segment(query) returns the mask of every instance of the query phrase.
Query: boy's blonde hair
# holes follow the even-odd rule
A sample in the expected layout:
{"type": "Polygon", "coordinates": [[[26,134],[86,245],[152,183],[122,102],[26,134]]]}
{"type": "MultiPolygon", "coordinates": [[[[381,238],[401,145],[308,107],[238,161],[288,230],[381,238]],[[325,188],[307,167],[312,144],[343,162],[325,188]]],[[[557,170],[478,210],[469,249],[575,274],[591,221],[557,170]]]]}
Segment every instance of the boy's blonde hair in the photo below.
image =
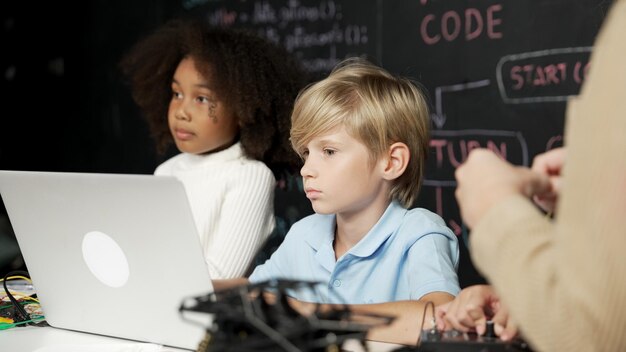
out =
{"type": "Polygon", "coordinates": [[[327,78],[308,87],[299,94],[296,100],[291,120],[292,124],[290,135],[293,148],[300,154],[310,140],[340,125],[344,126],[349,134],[363,143],[370,151],[371,160],[376,161],[393,143],[401,142],[407,145],[410,152],[410,159],[406,170],[394,183],[389,198],[398,200],[408,209],[413,203],[418,193],[423,175],[424,162],[427,154],[429,139],[429,114],[426,100],[422,92],[408,79],[394,76],[385,70],[362,59],[348,59],[337,66],[327,78]]]}

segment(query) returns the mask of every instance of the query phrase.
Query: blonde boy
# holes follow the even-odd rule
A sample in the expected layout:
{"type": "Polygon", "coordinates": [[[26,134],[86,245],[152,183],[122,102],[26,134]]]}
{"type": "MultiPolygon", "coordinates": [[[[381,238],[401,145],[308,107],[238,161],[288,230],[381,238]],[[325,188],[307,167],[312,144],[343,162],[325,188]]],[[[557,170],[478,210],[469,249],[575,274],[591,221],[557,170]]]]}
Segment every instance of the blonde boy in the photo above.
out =
{"type": "Polygon", "coordinates": [[[294,224],[281,245],[267,262],[257,267],[249,278],[252,283],[279,278],[319,281],[323,283],[313,292],[294,292],[295,298],[303,301],[325,303],[368,304],[405,300],[428,300],[453,297],[460,291],[456,271],[459,255],[456,237],[440,217],[424,209],[407,210],[412,204],[420,186],[428,144],[428,111],[426,102],[419,90],[408,80],[395,77],[384,70],[365,61],[352,59],[342,64],[325,79],[307,88],[297,98],[292,116],[291,141],[294,148],[305,161],[301,170],[305,191],[316,213],[294,224]]]}
{"type": "Polygon", "coordinates": [[[459,255],[457,238],[437,215],[424,209],[406,210],[412,205],[419,188],[428,145],[428,105],[418,89],[408,80],[396,77],[364,60],[349,60],[338,67],[325,79],[305,89],[297,98],[292,116],[291,140],[294,148],[305,161],[301,170],[306,194],[316,213],[294,224],[281,245],[268,261],[257,267],[249,278],[252,283],[281,278],[322,282],[314,291],[293,292],[293,296],[299,301],[322,303],[348,303],[356,310],[391,314],[399,316],[393,331],[375,335],[374,339],[398,342],[415,342],[419,328],[418,321],[426,300],[438,304],[452,300],[460,290],[456,273],[459,255]]]}

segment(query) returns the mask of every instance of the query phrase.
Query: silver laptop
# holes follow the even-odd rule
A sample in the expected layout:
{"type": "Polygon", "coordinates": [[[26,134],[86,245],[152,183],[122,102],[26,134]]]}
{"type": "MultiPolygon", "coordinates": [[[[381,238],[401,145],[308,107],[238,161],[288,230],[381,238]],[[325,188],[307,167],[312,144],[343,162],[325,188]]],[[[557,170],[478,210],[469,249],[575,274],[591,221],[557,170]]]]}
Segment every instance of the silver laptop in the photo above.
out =
{"type": "Polygon", "coordinates": [[[203,327],[188,322],[179,315],[178,308],[185,298],[206,294],[213,290],[184,188],[176,178],[138,175],[0,171],[0,192],[47,321],[53,327],[154,343],[181,348],[196,349],[203,336],[203,327]]]}

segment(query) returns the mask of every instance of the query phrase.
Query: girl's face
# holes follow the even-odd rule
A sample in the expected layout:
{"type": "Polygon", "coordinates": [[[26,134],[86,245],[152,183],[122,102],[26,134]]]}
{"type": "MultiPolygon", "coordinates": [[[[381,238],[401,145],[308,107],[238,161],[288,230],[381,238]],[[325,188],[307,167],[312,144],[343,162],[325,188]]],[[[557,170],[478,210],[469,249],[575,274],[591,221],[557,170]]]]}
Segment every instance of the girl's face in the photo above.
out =
{"type": "Polygon", "coordinates": [[[239,130],[237,119],[233,111],[220,100],[212,89],[210,84],[196,69],[193,58],[185,58],[179,64],[174,74],[172,82],[172,95],[168,112],[168,120],[170,131],[178,149],[182,152],[194,154],[200,154],[218,150],[228,146],[233,143],[239,130]]]}

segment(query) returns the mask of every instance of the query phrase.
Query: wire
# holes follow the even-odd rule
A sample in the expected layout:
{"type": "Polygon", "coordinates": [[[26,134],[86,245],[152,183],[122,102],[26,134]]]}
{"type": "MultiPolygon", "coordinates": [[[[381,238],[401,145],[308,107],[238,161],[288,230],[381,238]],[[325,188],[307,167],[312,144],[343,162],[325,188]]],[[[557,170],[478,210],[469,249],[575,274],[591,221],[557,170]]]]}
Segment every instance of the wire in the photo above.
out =
{"type": "Polygon", "coordinates": [[[28,277],[19,275],[15,275],[15,276],[6,277],[5,275],[5,278],[0,278],[0,282],[7,280],[9,280],[20,279],[25,280],[31,283],[32,283],[32,280],[28,277]]]}
{"type": "MultiPolygon", "coordinates": [[[[7,287],[7,281],[10,277],[14,277],[15,275],[24,277],[28,277],[30,276],[27,272],[23,271],[11,271],[5,275],[3,281],[2,279],[4,289],[7,296],[15,308],[17,317],[17,322],[20,323],[26,321],[30,321],[31,319],[29,315],[23,307],[15,298],[12,294],[7,287]]],[[[31,322],[23,324],[30,324],[31,322]]]]}
{"type": "MultiPolygon", "coordinates": [[[[8,291],[12,293],[14,297],[23,299],[24,300],[30,300],[39,303],[38,299],[34,297],[31,297],[31,295],[18,291],[8,289],[10,290],[8,291]]],[[[10,280],[23,280],[27,281],[32,284],[32,281],[29,277],[18,275],[14,276],[6,277],[6,281],[10,280]]],[[[5,278],[0,278],[0,282],[1,282],[5,281],[5,278]]],[[[2,297],[3,300],[6,297],[2,297]]]]}
{"type": "Polygon", "coordinates": [[[37,316],[30,319],[23,321],[12,323],[0,323],[0,330],[4,330],[8,329],[22,325],[27,325],[40,323],[46,320],[43,316],[37,316]]]}
{"type": "MultiPolygon", "coordinates": [[[[30,301],[30,303],[39,303],[39,301],[37,298],[26,295],[25,293],[17,292],[9,290],[15,299],[19,301],[20,299],[24,301],[30,301]]],[[[3,299],[5,298],[3,297],[2,297],[3,299]]]]}
{"type": "MultiPolygon", "coordinates": [[[[14,307],[13,304],[5,304],[7,305],[2,305],[0,306],[0,310],[2,310],[12,308],[14,307]]],[[[33,304],[36,304],[32,302],[27,302],[21,301],[23,302],[19,302],[22,306],[33,304]]]]}
{"type": "Polygon", "coordinates": [[[10,290],[9,288],[9,292],[17,299],[21,299],[31,301],[38,303],[39,303],[39,300],[37,298],[33,297],[32,297],[28,294],[22,292],[10,290]]]}
{"type": "Polygon", "coordinates": [[[431,330],[431,331],[436,332],[435,309],[434,303],[431,301],[427,301],[424,307],[423,313],[420,326],[418,332],[418,338],[416,344],[417,345],[419,345],[421,338],[422,334],[421,333],[424,327],[426,312],[429,306],[431,307],[432,311],[432,322],[433,326],[431,330]]]}

